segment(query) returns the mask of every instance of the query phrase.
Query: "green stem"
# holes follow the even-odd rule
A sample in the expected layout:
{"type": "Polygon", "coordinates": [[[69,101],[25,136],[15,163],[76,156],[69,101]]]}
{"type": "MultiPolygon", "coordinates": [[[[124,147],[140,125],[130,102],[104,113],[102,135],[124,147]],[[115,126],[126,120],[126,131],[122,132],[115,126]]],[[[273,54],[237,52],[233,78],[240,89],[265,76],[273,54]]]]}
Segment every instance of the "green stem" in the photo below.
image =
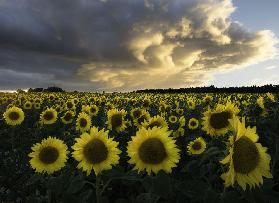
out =
{"type": "Polygon", "coordinates": [[[95,183],[96,189],[96,202],[99,203],[101,202],[101,198],[102,194],[100,193],[102,193],[101,186],[101,179],[99,175],[97,175],[96,178],[96,185],[95,183]]]}

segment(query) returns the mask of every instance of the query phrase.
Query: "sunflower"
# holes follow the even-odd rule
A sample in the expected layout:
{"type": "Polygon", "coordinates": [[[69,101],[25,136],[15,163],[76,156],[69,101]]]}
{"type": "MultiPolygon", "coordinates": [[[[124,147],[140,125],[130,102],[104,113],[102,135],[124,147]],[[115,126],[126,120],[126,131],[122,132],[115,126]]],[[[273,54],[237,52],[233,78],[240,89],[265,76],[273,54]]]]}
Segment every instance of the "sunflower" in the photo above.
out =
{"type": "Polygon", "coordinates": [[[65,166],[67,159],[67,155],[70,151],[67,151],[67,145],[63,143],[63,141],[59,139],[52,137],[48,137],[47,139],[43,139],[41,143],[34,144],[32,148],[31,148],[33,152],[29,153],[29,157],[31,157],[30,164],[33,169],[37,172],[42,173],[47,172],[45,173],[51,174],[65,166]]]}
{"type": "Polygon", "coordinates": [[[75,139],[76,143],[72,147],[73,150],[72,155],[79,163],[77,168],[81,169],[89,175],[93,169],[96,175],[105,170],[111,169],[113,164],[114,165],[118,164],[120,158],[119,155],[121,152],[117,147],[119,143],[113,140],[113,139],[108,137],[108,131],[104,131],[103,129],[99,131],[96,127],[92,127],[89,134],[84,132],[80,137],[75,139]]]}
{"type": "Polygon", "coordinates": [[[218,135],[222,135],[226,134],[229,130],[231,126],[228,120],[239,113],[239,111],[238,107],[234,106],[235,105],[227,101],[226,105],[218,104],[215,110],[208,109],[207,111],[202,114],[204,115],[202,119],[203,120],[202,125],[203,125],[202,129],[212,136],[218,135]]]}
{"type": "Polygon", "coordinates": [[[142,109],[138,108],[134,108],[133,110],[132,108],[130,115],[131,113],[131,117],[135,120],[135,119],[139,119],[141,117],[142,113],[142,109]]]}
{"type": "Polygon", "coordinates": [[[112,109],[108,111],[107,115],[108,119],[107,123],[108,125],[108,129],[113,130],[113,129],[117,131],[117,132],[121,132],[125,130],[127,127],[127,121],[124,119],[127,113],[124,109],[120,110],[114,109],[112,109]]]}
{"type": "Polygon", "coordinates": [[[206,95],[203,99],[203,103],[207,105],[211,103],[213,99],[212,96],[208,95],[206,95]]]}
{"type": "Polygon", "coordinates": [[[229,154],[220,162],[229,166],[228,172],[222,174],[221,177],[225,182],[224,183],[225,187],[234,186],[236,181],[243,190],[246,190],[247,183],[251,189],[258,185],[263,183],[263,177],[272,178],[272,174],[270,172],[270,162],[271,158],[269,154],[267,154],[267,148],[262,146],[260,143],[257,143],[259,137],[256,132],[256,127],[251,128],[249,127],[245,128],[245,121],[243,117],[241,123],[237,117],[234,117],[228,121],[232,124],[233,134],[229,139],[229,154]]]}
{"type": "Polygon", "coordinates": [[[174,115],[170,116],[168,120],[169,120],[169,122],[173,124],[177,122],[178,120],[179,119],[175,116],[174,115]]]}
{"type": "Polygon", "coordinates": [[[187,146],[189,156],[190,155],[196,155],[200,154],[204,152],[206,148],[206,144],[205,140],[201,137],[196,138],[193,142],[192,140],[187,146]]]}
{"type": "Polygon", "coordinates": [[[185,131],[184,128],[180,127],[175,131],[174,131],[172,135],[173,135],[174,138],[181,137],[179,136],[184,136],[185,135],[185,131]]]}
{"type": "Polygon", "coordinates": [[[26,109],[31,109],[32,107],[32,103],[29,101],[28,101],[24,103],[23,108],[26,109]]]}
{"type": "Polygon", "coordinates": [[[57,118],[57,111],[55,109],[51,108],[47,108],[46,110],[42,112],[40,116],[40,120],[42,124],[52,124],[56,122],[57,118]]]}
{"type": "Polygon", "coordinates": [[[191,118],[188,123],[188,125],[189,129],[193,129],[191,130],[198,128],[199,124],[199,121],[195,118],[191,118]]]}
{"type": "Polygon", "coordinates": [[[266,92],[267,97],[273,102],[275,102],[275,98],[273,94],[268,92],[267,94],[266,92]]]}
{"type": "Polygon", "coordinates": [[[21,108],[15,107],[10,107],[12,108],[9,108],[4,112],[3,116],[5,120],[8,125],[13,125],[11,126],[20,125],[24,120],[24,113],[21,108]]]}
{"type": "Polygon", "coordinates": [[[146,121],[141,125],[146,128],[161,127],[168,127],[168,125],[164,118],[164,117],[158,115],[153,117],[152,117],[147,121],[146,121]]]}
{"type": "Polygon", "coordinates": [[[67,111],[61,119],[64,124],[67,124],[72,123],[73,119],[74,119],[75,113],[72,111],[67,111]]]}
{"type": "Polygon", "coordinates": [[[190,110],[191,108],[191,110],[195,109],[196,105],[194,100],[192,99],[188,99],[187,103],[190,110]]]}
{"type": "Polygon", "coordinates": [[[91,126],[92,122],[91,124],[91,119],[89,115],[83,112],[81,112],[81,114],[80,112],[76,121],[76,129],[80,131],[80,132],[84,132],[89,130],[91,126]]]}
{"type": "Polygon", "coordinates": [[[35,103],[34,106],[35,109],[37,110],[41,108],[41,104],[39,103],[35,103]]]}
{"type": "Polygon", "coordinates": [[[99,110],[99,108],[95,105],[90,105],[88,109],[90,117],[91,116],[96,116],[98,114],[99,110]]]}
{"type": "Polygon", "coordinates": [[[133,136],[131,141],[128,142],[127,152],[130,159],[128,162],[135,165],[134,169],[137,169],[138,171],[142,171],[146,170],[150,176],[151,172],[157,173],[161,170],[170,173],[179,161],[180,157],[179,150],[176,145],[174,140],[170,137],[171,131],[168,131],[168,127],[161,128],[155,127],[150,129],[141,128],[136,134],[136,136],[133,136]]]}
{"type": "Polygon", "coordinates": [[[65,108],[69,110],[74,110],[76,108],[75,105],[74,101],[70,100],[68,100],[65,104],[65,108]]]}

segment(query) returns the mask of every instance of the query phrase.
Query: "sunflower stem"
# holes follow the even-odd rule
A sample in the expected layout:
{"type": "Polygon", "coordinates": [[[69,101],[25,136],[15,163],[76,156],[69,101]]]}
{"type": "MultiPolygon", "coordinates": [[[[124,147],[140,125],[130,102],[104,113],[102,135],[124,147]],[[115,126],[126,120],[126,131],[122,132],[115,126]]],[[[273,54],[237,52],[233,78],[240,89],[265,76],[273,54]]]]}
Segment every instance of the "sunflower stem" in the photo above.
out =
{"type": "Polygon", "coordinates": [[[96,201],[97,203],[101,203],[102,190],[101,189],[101,178],[98,174],[96,177],[96,184],[95,182],[96,190],[96,201]]]}

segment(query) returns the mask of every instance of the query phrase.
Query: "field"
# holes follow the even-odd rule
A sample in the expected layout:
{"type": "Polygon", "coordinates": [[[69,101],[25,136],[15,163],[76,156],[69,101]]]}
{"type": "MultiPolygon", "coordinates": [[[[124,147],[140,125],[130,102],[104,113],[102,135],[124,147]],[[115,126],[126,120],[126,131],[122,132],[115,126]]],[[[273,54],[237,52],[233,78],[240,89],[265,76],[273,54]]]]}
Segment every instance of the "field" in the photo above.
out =
{"type": "Polygon", "coordinates": [[[254,94],[227,94],[223,93],[191,94],[102,93],[0,93],[0,202],[115,202],[119,203],[130,202],[279,202],[279,95],[274,93],[254,94]]]}

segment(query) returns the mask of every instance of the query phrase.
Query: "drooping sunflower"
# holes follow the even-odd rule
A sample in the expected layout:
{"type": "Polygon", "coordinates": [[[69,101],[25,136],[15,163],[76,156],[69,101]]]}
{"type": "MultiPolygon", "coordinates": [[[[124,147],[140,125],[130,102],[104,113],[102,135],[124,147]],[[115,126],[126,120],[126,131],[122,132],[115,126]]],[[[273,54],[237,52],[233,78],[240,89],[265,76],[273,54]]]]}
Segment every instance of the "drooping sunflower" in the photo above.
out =
{"type": "Polygon", "coordinates": [[[116,109],[112,109],[107,112],[108,121],[106,122],[108,125],[108,129],[112,130],[116,130],[117,132],[121,132],[125,130],[127,127],[127,120],[126,122],[125,117],[127,113],[124,109],[120,110],[116,109]]]}
{"type": "Polygon", "coordinates": [[[24,113],[21,108],[15,107],[10,107],[12,108],[8,108],[4,113],[3,116],[5,120],[5,122],[9,125],[15,126],[16,125],[20,125],[24,120],[24,113]]]}
{"type": "Polygon", "coordinates": [[[145,171],[150,175],[152,171],[156,174],[161,170],[163,170],[169,174],[179,161],[180,158],[179,151],[175,143],[175,140],[170,137],[171,131],[168,131],[168,127],[161,128],[156,127],[149,129],[141,128],[136,134],[136,136],[133,136],[131,141],[128,142],[127,152],[130,159],[128,163],[136,165],[133,167],[139,171],[145,171]]]}
{"type": "Polygon", "coordinates": [[[148,128],[159,127],[157,128],[162,127],[168,127],[168,125],[164,117],[158,115],[153,117],[152,117],[147,121],[146,121],[141,125],[144,127],[148,129],[148,128]]]}
{"type": "Polygon", "coordinates": [[[188,123],[188,125],[189,129],[193,129],[191,130],[198,128],[199,124],[199,121],[195,118],[191,118],[188,123]]]}
{"type": "Polygon", "coordinates": [[[48,137],[47,139],[43,139],[41,143],[34,144],[32,148],[31,148],[33,152],[32,151],[29,155],[31,158],[30,162],[31,168],[35,169],[36,172],[43,173],[47,172],[45,173],[51,174],[59,170],[65,166],[67,159],[67,155],[70,151],[67,151],[67,146],[62,140],[52,137],[48,137]]]}
{"type": "Polygon", "coordinates": [[[242,122],[236,117],[234,117],[228,121],[232,124],[233,134],[229,139],[229,153],[220,163],[230,166],[227,172],[222,174],[221,177],[225,182],[224,183],[225,187],[234,186],[236,181],[243,190],[246,190],[247,183],[251,189],[258,185],[263,183],[263,177],[272,178],[272,174],[270,172],[270,163],[271,157],[267,152],[267,148],[262,146],[258,141],[259,137],[256,132],[256,127],[251,128],[249,127],[245,128],[245,120],[246,119],[242,118],[242,122]]]}
{"type": "Polygon", "coordinates": [[[90,122],[92,122],[90,116],[87,114],[83,112],[81,112],[81,114],[80,112],[76,121],[76,129],[81,132],[85,132],[89,130],[91,126],[92,123],[90,122]]]}
{"type": "Polygon", "coordinates": [[[224,135],[225,134],[229,131],[231,127],[229,121],[232,117],[237,115],[240,111],[237,106],[236,106],[230,102],[227,102],[226,105],[220,104],[218,104],[215,110],[208,109],[207,111],[203,113],[202,124],[203,125],[202,129],[212,136],[224,135]]]}
{"type": "Polygon", "coordinates": [[[192,140],[187,146],[189,156],[190,155],[196,155],[200,154],[204,152],[206,148],[206,144],[205,140],[201,137],[196,138],[193,142],[192,140]]]}
{"type": "Polygon", "coordinates": [[[108,137],[108,131],[104,131],[103,129],[99,131],[95,126],[90,129],[90,134],[86,133],[83,133],[80,138],[76,138],[76,143],[71,148],[75,151],[71,153],[75,159],[79,162],[77,168],[81,169],[89,175],[93,169],[96,175],[100,173],[105,170],[111,169],[113,164],[114,165],[118,164],[120,158],[119,155],[121,152],[117,147],[119,143],[113,140],[113,139],[108,137]]]}
{"type": "Polygon", "coordinates": [[[72,123],[75,115],[76,114],[72,111],[69,111],[65,112],[65,113],[61,119],[64,124],[67,124],[72,123]]]}
{"type": "Polygon", "coordinates": [[[51,108],[48,108],[40,114],[40,121],[42,124],[46,124],[46,125],[55,123],[57,119],[57,111],[55,109],[51,108]]]}

